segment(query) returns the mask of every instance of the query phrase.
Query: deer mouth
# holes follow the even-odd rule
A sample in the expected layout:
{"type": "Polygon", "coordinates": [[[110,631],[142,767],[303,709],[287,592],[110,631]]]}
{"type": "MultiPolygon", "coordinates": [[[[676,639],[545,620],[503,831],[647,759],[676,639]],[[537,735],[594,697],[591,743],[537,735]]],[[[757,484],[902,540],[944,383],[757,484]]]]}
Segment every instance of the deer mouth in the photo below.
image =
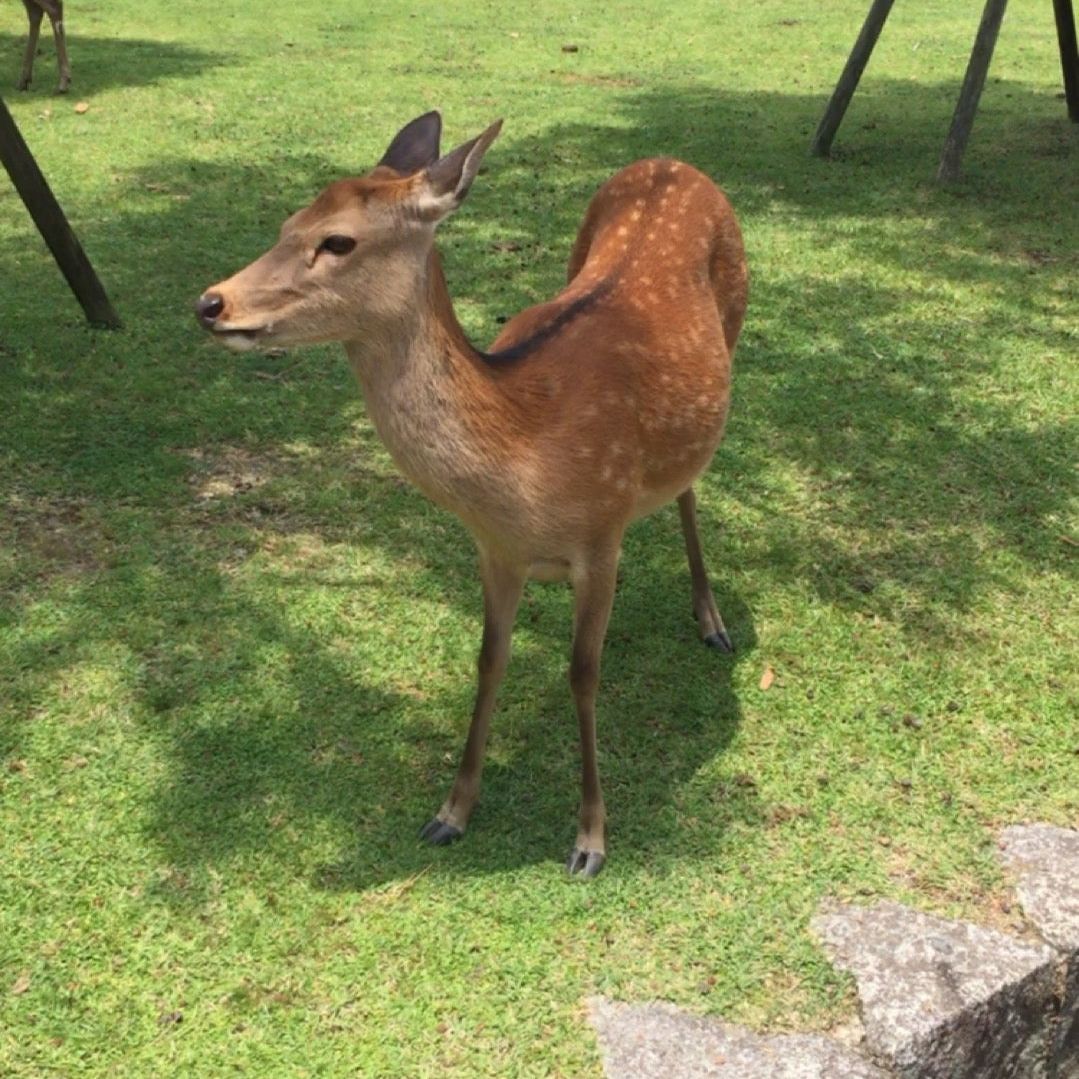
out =
{"type": "Polygon", "coordinates": [[[267,325],[256,327],[212,327],[211,332],[214,338],[227,347],[235,351],[246,351],[256,348],[264,336],[271,332],[271,327],[267,325]]]}

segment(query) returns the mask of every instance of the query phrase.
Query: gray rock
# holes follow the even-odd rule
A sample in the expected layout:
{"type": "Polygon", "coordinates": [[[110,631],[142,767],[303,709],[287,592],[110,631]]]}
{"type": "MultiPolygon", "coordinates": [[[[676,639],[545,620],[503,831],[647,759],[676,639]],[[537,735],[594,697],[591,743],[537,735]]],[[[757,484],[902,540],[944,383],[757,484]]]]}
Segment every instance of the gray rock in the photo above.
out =
{"type": "Polygon", "coordinates": [[[1079,950],[1079,832],[1042,824],[1011,826],[1000,835],[1000,846],[1004,863],[1016,874],[1018,896],[1026,916],[1049,943],[1062,950],[1079,950]]]}
{"type": "Polygon", "coordinates": [[[1025,915],[1044,938],[1063,953],[1058,976],[1059,1013],[1053,1056],[1060,1079],[1079,1076],[1079,832],[1044,824],[1009,826],[1000,836],[1000,847],[1003,861],[1013,872],[1017,881],[1016,891],[1025,915]]]}
{"type": "Polygon", "coordinates": [[[743,1028],[692,1014],[666,1003],[635,1005],[595,998],[589,1002],[590,1017],[599,1035],[607,1079],[885,1079],[886,1074],[855,1051],[820,1035],[757,1035],[743,1028]]]}
{"type": "Polygon", "coordinates": [[[1060,1011],[1052,1057],[1057,1071],[1051,1074],[1056,1079],[1076,1079],[1079,1075],[1079,953],[1072,953],[1061,982],[1060,1011]]]}
{"type": "Polygon", "coordinates": [[[869,908],[843,907],[815,918],[814,926],[838,965],[856,978],[868,1049],[906,1079],[1040,1079],[1051,1074],[1049,1067],[1056,1030],[1058,969],[1052,949],[1039,945],[1028,945],[992,930],[929,916],[886,901],[869,908]]]}

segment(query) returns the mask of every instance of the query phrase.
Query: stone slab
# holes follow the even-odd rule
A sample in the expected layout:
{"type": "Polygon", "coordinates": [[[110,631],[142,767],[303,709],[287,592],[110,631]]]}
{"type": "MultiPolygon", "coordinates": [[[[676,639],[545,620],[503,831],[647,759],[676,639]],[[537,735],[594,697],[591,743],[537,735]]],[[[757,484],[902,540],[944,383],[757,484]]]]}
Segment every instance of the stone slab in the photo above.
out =
{"type": "Polygon", "coordinates": [[[1003,862],[1017,877],[1017,894],[1025,915],[1047,942],[1058,948],[1071,951],[1079,949],[1079,832],[1044,824],[1009,826],[1000,836],[1000,848],[1003,862]]]}
{"type": "Polygon", "coordinates": [[[1056,1035],[1058,966],[1056,954],[1048,947],[1023,943],[996,931],[926,915],[888,901],[866,908],[844,906],[818,916],[813,924],[836,963],[856,978],[867,1046],[876,1058],[909,1079],[1015,1079],[1039,1079],[1047,1075],[1056,1035]]]}
{"type": "Polygon", "coordinates": [[[886,1079],[886,1074],[857,1052],[821,1035],[758,1035],[735,1025],[692,1014],[667,1003],[625,1004],[598,998],[589,1001],[590,1018],[599,1035],[607,1079],[886,1079]]]}
{"type": "Polygon", "coordinates": [[[1059,1012],[1053,1054],[1056,1079],[1076,1079],[1079,1075],[1079,832],[1042,823],[1012,826],[1002,832],[999,841],[1002,860],[1015,876],[1017,894],[1025,915],[1046,941],[1061,951],[1058,987],[1059,1012]]]}
{"type": "Polygon", "coordinates": [[[1053,1059],[1056,1072],[1052,1073],[1053,1079],[1079,1079],[1079,953],[1074,953],[1067,964],[1062,981],[1060,1001],[1060,1010],[1053,1053],[1053,1059]]]}

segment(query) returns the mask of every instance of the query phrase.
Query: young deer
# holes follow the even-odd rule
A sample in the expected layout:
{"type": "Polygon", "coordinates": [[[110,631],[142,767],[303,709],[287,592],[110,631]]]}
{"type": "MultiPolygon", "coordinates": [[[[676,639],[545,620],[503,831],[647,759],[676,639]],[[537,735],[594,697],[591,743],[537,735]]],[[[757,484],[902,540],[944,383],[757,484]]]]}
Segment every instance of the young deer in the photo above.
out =
{"type": "Polygon", "coordinates": [[[708,465],[723,433],[729,403],[731,359],[747,305],[747,272],[741,235],[730,203],[710,180],[692,167],[669,159],[640,160],[604,183],[592,201],[570,257],[568,285],[550,302],[528,309],[509,321],[487,354],[471,346],[455,316],[434,244],[436,225],[461,204],[502,121],[443,157],[439,152],[441,118],[433,111],[403,127],[371,173],[334,183],[284,223],[277,244],[245,269],[207,290],[197,302],[197,317],[217,340],[235,349],[341,341],[363,389],[370,418],[403,473],[431,499],[459,516],[478,545],[485,619],[478,665],[478,692],[460,768],[448,798],[420,835],[434,845],[460,838],[475,804],[495,693],[508,661],[512,625],[526,578],[571,581],[575,595],[574,634],[569,676],[580,726],[582,786],[578,836],[567,865],[569,873],[593,877],[605,861],[605,812],[598,774],[594,708],[603,642],[614,595],[621,540],[628,523],[677,498],[692,580],[693,606],[705,643],[732,651],[701,560],[692,483],[708,465]]]}
{"type": "Polygon", "coordinates": [[[23,0],[29,21],[29,34],[24,56],[22,70],[17,89],[22,90],[28,89],[32,80],[32,70],[36,52],[43,15],[48,15],[52,26],[56,49],[59,72],[58,93],[65,93],[69,87],[71,76],[67,54],[63,22],[63,0],[23,0]]]}

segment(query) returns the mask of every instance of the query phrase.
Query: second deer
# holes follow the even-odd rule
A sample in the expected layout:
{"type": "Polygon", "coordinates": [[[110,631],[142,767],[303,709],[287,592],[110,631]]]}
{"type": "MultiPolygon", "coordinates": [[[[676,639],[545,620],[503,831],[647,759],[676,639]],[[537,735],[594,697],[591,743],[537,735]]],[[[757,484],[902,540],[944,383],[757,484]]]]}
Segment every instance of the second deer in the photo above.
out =
{"type": "Polygon", "coordinates": [[[29,33],[20,78],[16,88],[26,90],[31,85],[33,68],[43,16],[47,15],[52,27],[57,55],[59,75],[58,93],[65,93],[70,85],[71,75],[67,54],[63,17],[63,0],[23,0],[29,22],[29,33]]]}
{"type": "Polygon", "coordinates": [[[569,676],[581,734],[582,788],[578,833],[566,866],[571,874],[594,876],[605,862],[605,810],[598,772],[595,707],[602,649],[613,601],[623,533],[630,521],[678,501],[700,635],[710,647],[733,650],[702,563],[692,483],[705,471],[723,434],[729,404],[732,354],[744,319],[748,277],[741,234],[730,203],[710,179],[687,164],[669,159],[642,160],[617,173],[594,196],[572,250],[567,285],[554,299],[513,317],[486,353],[471,345],[455,316],[434,244],[436,226],[462,203],[502,122],[441,157],[439,113],[427,113],[400,130],[377,167],[362,177],[337,181],[282,225],[279,243],[249,266],[207,290],[197,302],[198,318],[217,340],[235,349],[341,341],[362,387],[370,418],[403,473],[432,500],[458,515],[477,543],[484,599],[484,626],[478,664],[478,692],[462,760],[449,796],[420,835],[436,845],[461,837],[475,805],[495,694],[509,658],[511,630],[526,578],[570,581],[575,594],[574,631],[569,676]]]}

